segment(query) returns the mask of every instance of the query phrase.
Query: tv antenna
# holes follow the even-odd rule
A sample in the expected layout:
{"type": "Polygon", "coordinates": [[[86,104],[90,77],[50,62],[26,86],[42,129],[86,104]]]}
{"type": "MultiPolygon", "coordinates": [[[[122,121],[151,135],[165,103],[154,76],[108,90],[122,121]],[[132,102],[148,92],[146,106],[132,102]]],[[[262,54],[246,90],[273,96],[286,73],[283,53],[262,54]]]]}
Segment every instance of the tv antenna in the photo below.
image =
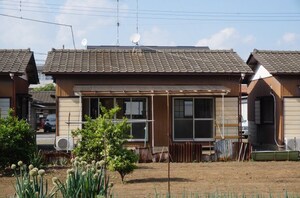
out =
{"type": "Polygon", "coordinates": [[[133,34],[133,36],[132,34],[130,38],[131,42],[135,44],[136,45],[138,45],[141,37],[139,33],[139,29],[138,25],[139,27],[138,21],[139,23],[138,19],[139,19],[138,13],[139,15],[138,11],[139,9],[138,4],[138,0],[136,0],[137,5],[136,10],[136,33],[133,34]]]}
{"type": "Polygon", "coordinates": [[[139,42],[141,37],[139,33],[134,33],[130,38],[131,42],[135,44],[136,45],[138,45],[139,42]]]}
{"type": "Polygon", "coordinates": [[[81,42],[81,45],[86,48],[87,46],[88,41],[87,40],[86,38],[83,38],[81,42]]]}

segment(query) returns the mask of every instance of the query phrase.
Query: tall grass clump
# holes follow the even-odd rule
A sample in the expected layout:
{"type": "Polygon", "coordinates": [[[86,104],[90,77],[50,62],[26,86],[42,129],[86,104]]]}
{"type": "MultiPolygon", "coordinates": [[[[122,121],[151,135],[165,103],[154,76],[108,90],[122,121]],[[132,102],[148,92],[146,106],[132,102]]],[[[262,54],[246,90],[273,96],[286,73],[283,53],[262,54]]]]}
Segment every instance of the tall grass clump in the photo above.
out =
{"type": "Polygon", "coordinates": [[[15,195],[19,198],[32,198],[30,197],[39,198],[50,198],[55,196],[57,190],[54,187],[48,194],[48,185],[47,180],[44,179],[45,171],[46,170],[36,168],[32,164],[27,167],[22,161],[18,161],[18,166],[14,164],[11,165],[11,169],[14,171],[14,175],[16,179],[15,191],[15,195]]]}
{"type": "Polygon", "coordinates": [[[61,182],[58,178],[55,177],[52,179],[53,183],[61,194],[63,198],[87,198],[106,197],[110,194],[110,190],[113,183],[109,184],[109,180],[105,173],[104,165],[104,161],[97,162],[93,160],[91,164],[89,164],[85,161],[82,161],[77,157],[71,161],[73,167],[67,170],[67,177],[65,183],[61,182]]]}

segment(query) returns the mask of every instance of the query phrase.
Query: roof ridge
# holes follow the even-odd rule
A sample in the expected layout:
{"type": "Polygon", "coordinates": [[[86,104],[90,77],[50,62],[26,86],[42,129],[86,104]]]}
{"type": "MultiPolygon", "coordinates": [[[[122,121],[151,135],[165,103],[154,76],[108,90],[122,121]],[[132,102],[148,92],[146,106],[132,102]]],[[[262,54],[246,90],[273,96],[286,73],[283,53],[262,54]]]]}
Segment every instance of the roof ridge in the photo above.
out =
{"type": "Polygon", "coordinates": [[[290,53],[300,53],[300,50],[261,50],[255,49],[254,48],[253,53],[276,53],[278,54],[283,53],[281,54],[290,53]]]}

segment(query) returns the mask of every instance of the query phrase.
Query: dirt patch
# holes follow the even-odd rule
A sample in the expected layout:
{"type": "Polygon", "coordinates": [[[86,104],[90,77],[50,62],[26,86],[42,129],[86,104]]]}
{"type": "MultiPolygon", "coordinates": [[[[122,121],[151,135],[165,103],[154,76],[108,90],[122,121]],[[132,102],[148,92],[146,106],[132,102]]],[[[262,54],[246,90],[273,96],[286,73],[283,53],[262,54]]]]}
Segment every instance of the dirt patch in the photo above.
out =
{"type": "MultiPolygon", "coordinates": [[[[263,195],[267,196],[271,194],[277,197],[282,197],[286,191],[292,194],[296,194],[300,195],[300,162],[215,162],[213,163],[170,163],[170,186],[171,194],[177,196],[181,197],[184,192],[189,195],[192,193],[202,195],[208,193],[234,193],[250,195],[263,195]]],[[[110,181],[114,182],[113,192],[116,197],[152,197],[157,193],[161,195],[166,194],[168,189],[168,163],[150,163],[148,164],[138,164],[139,168],[132,174],[125,177],[126,183],[122,184],[118,173],[110,173],[110,181]]],[[[14,193],[14,177],[0,177],[0,197],[8,197],[14,193]]],[[[61,178],[65,177],[66,169],[49,169],[46,176],[50,184],[53,176],[61,178]]]]}

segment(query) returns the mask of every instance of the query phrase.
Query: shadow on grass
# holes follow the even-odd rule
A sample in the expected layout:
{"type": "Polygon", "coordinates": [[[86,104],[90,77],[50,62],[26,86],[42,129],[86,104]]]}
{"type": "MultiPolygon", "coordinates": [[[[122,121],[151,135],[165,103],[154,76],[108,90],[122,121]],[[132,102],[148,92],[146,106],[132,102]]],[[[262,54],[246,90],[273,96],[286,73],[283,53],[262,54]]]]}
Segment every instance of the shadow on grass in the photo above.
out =
{"type": "MultiPolygon", "coordinates": [[[[127,183],[153,183],[168,182],[168,178],[144,178],[142,179],[133,179],[126,182],[127,183]]],[[[173,182],[188,182],[193,180],[182,178],[178,178],[174,177],[176,178],[170,178],[170,181],[173,182]]]]}

